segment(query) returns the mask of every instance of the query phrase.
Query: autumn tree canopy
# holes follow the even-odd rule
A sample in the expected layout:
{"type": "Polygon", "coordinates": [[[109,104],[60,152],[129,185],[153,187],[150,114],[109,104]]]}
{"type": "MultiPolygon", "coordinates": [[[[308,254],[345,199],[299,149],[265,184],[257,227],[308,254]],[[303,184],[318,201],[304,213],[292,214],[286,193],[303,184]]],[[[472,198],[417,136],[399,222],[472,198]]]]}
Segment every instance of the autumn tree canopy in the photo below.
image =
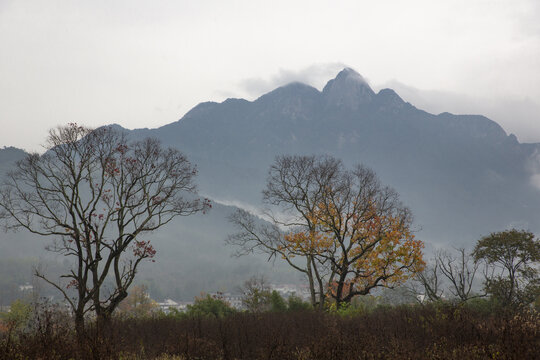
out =
{"type": "Polygon", "coordinates": [[[404,281],[423,268],[422,251],[423,243],[415,238],[411,231],[412,217],[409,209],[402,205],[396,192],[390,188],[381,185],[374,172],[360,165],[347,170],[340,160],[327,156],[278,156],[270,169],[266,188],[263,193],[265,203],[271,207],[267,213],[273,225],[264,225],[257,222],[254,217],[240,210],[231,218],[240,230],[237,234],[230,236],[228,241],[239,248],[241,253],[260,251],[285,259],[292,267],[304,273],[308,277],[313,303],[322,306],[327,296],[333,298],[337,303],[348,302],[356,295],[365,295],[377,287],[391,287],[404,281]]]}
{"type": "Polygon", "coordinates": [[[39,271],[35,274],[60,291],[74,312],[78,330],[83,328],[85,314],[92,311],[101,319],[107,319],[127,295],[141,261],[153,258],[156,252],[149,240],[144,235],[165,225],[177,216],[185,216],[207,209],[210,203],[197,197],[195,183],[196,169],[178,150],[162,148],[159,142],[153,139],[131,142],[120,132],[110,127],[93,130],[73,123],[50,131],[45,155],[31,154],[19,162],[1,189],[0,200],[0,212],[8,229],[25,229],[36,234],[53,238],[53,243],[47,248],[71,259],[71,267],[60,280],[52,279],[39,271]]]}

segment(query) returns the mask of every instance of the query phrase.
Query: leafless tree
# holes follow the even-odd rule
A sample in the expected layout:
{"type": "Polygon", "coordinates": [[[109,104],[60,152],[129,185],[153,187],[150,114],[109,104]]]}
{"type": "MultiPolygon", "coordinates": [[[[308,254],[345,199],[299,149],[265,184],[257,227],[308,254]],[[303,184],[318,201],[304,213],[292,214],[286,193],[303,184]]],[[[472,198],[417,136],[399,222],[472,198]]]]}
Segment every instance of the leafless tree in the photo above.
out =
{"type": "Polygon", "coordinates": [[[410,283],[409,289],[417,298],[422,303],[426,301],[426,300],[432,302],[442,300],[443,291],[441,284],[439,263],[436,259],[433,264],[428,264],[423,271],[417,273],[410,283]]]}
{"type": "Polygon", "coordinates": [[[429,301],[438,301],[443,299],[444,288],[455,298],[462,302],[465,302],[471,299],[485,296],[485,293],[474,293],[475,279],[477,274],[481,268],[481,263],[474,260],[472,256],[468,254],[464,248],[458,248],[455,255],[447,251],[437,251],[431,264],[427,265],[425,270],[417,274],[409,289],[418,295],[422,295],[429,301]]]}
{"type": "Polygon", "coordinates": [[[258,313],[270,310],[271,306],[271,295],[272,293],[271,288],[265,277],[261,275],[262,276],[253,276],[244,282],[243,286],[238,290],[243,294],[242,299],[243,306],[250,312],[258,313]]]}
{"type": "Polygon", "coordinates": [[[36,275],[60,291],[73,310],[78,331],[84,330],[84,316],[94,310],[99,320],[106,322],[118,305],[127,296],[141,260],[154,258],[155,251],[149,240],[144,240],[144,235],[167,224],[175,217],[190,215],[208,208],[209,202],[196,197],[194,181],[197,169],[176,149],[164,149],[157,140],[151,139],[130,143],[124,134],[109,127],[92,130],[74,123],[50,131],[45,155],[31,154],[19,162],[1,189],[0,208],[7,229],[25,229],[35,234],[55,238],[48,249],[72,259],[72,267],[59,280],[51,279],[37,270],[36,275]],[[105,282],[112,284],[112,288],[105,289],[105,282]]]}
{"type": "Polygon", "coordinates": [[[238,232],[227,237],[227,243],[236,247],[236,255],[241,256],[253,253],[260,253],[269,255],[268,260],[274,260],[280,258],[286,261],[289,266],[305,275],[308,280],[309,284],[312,305],[323,307],[325,295],[324,266],[318,263],[315,258],[315,251],[311,254],[305,252],[300,249],[297,250],[291,249],[284,236],[286,234],[274,223],[267,223],[245,210],[239,209],[228,218],[237,227],[238,232]],[[303,258],[303,262],[298,260],[303,258]]]}
{"type": "Polygon", "coordinates": [[[475,277],[479,269],[481,263],[476,261],[468,254],[464,248],[460,248],[456,250],[458,252],[457,256],[452,255],[447,252],[439,252],[437,255],[437,261],[440,271],[450,283],[449,290],[452,295],[461,301],[464,302],[470,299],[485,296],[485,294],[476,294],[472,292],[474,285],[475,277]]]}

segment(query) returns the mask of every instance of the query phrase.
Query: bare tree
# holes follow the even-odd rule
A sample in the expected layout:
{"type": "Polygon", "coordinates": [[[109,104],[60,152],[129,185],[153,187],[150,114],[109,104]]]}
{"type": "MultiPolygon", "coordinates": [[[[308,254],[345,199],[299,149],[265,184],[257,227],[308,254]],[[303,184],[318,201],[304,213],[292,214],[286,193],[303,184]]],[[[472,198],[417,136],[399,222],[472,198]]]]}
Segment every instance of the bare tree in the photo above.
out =
{"type": "Polygon", "coordinates": [[[417,298],[422,303],[427,300],[432,302],[442,300],[443,290],[441,284],[439,264],[438,260],[435,260],[433,264],[428,264],[423,271],[417,273],[410,284],[409,289],[417,298]]]}
{"type": "Polygon", "coordinates": [[[264,276],[253,276],[245,281],[240,290],[243,295],[242,298],[242,302],[245,308],[250,312],[258,313],[270,310],[271,308],[271,297],[272,293],[271,288],[264,276]]]}
{"type": "Polygon", "coordinates": [[[449,291],[457,298],[461,301],[464,302],[474,298],[485,296],[485,294],[476,294],[472,292],[474,285],[474,280],[480,266],[480,262],[476,262],[469,254],[468,255],[463,247],[456,250],[458,254],[456,257],[446,252],[439,252],[437,255],[437,261],[440,271],[450,283],[449,291]]]}
{"type": "Polygon", "coordinates": [[[257,228],[252,217],[243,212],[238,212],[232,219],[241,231],[229,238],[229,242],[239,247],[243,253],[258,250],[273,256],[282,256],[293,268],[307,275],[313,305],[323,306],[326,294],[332,296],[337,303],[350,302],[353,296],[368,294],[373,288],[381,286],[389,287],[403,281],[423,267],[421,249],[423,244],[414,238],[410,230],[412,219],[410,211],[400,203],[397,193],[390,188],[381,186],[376,176],[372,171],[360,166],[348,171],[340,161],[329,156],[320,157],[310,156],[278,156],[270,169],[266,188],[263,193],[264,203],[277,209],[279,216],[270,211],[266,212],[273,224],[257,228]],[[306,265],[301,267],[297,258],[303,258],[306,265]]]}
{"type": "Polygon", "coordinates": [[[130,143],[123,134],[110,127],[93,130],[73,124],[50,131],[45,155],[31,154],[18,163],[1,190],[0,209],[8,229],[25,229],[35,234],[55,238],[48,249],[72,259],[72,267],[62,276],[63,282],[48,277],[37,270],[36,275],[59,290],[74,312],[77,331],[84,330],[84,316],[94,310],[99,320],[107,321],[120,302],[129,295],[127,291],[134,280],[140,261],[154,258],[155,251],[151,243],[143,238],[144,235],[165,225],[177,216],[190,215],[208,208],[210,202],[198,198],[193,180],[196,175],[196,168],[178,150],[162,148],[157,140],[151,139],[130,143]],[[106,281],[113,286],[105,290],[106,281]]]}
{"type": "Polygon", "coordinates": [[[252,214],[240,208],[228,218],[237,227],[238,232],[228,236],[226,242],[236,247],[236,256],[242,256],[254,253],[268,254],[268,259],[273,261],[277,258],[283,259],[294,269],[305,275],[308,280],[311,298],[311,302],[313,306],[323,307],[325,298],[324,267],[315,258],[315,252],[307,253],[302,249],[294,249],[290,247],[285,237],[285,233],[276,225],[282,222],[275,219],[274,223],[268,223],[263,221],[252,214]],[[303,262],[298,260],[303,258],[303,262]]]}
{"type": "Polygon", "coordinates": [[[456,255],[446,251],[437,251],[431,262],[424,270],[416,275],[409,289],[417,295],[423,295],[428,301],[438,301],[443,299],[443,282],[446,286],[444,288],[455,298],[462,302],[465,302],[471,299],[485,296],[485,293],[477,293],[473,292],[476,276],[482,264],[467,253],[464,248],[459,248],[456,255]]]}

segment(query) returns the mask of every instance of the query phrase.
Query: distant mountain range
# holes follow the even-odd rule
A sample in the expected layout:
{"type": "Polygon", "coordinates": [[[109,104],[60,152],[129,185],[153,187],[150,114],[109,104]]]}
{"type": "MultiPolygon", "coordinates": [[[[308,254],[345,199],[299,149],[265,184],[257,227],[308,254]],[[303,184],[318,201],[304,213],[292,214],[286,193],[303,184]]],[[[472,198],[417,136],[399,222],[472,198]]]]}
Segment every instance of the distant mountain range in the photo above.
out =
{"type": "MultiPolygon", "coordinates": [[[[540,150],[540,144],[521,144],[514,135],[509,135],[494,121],[479,115],[429,114],[404,101],[392,89],[383,89],[376,94],[357,72],[348,68],[343,70],[320,91],[303,83],[292,83],[274,90],[253,101],[241,99],[228,99],[222,103],[208,102],[197,105],[178,121],[156,129],[125,130],[134,138],[157,137],[166,145],[178,148],[199,168],[198,184],[201,193],[224,204],[234,204],[250,208],[259,208],[267,171],[275,156],[281,154],[330,154],[341,159],[348,165],[362,163],[374,169],[383,182],[395,188],[401,195],[402,201],[412,209],[420,239],[444,246],[471,246],[480,236],[511,227],[524,228],[540,234],[540,180],[540,150]]],[[[204,255],[197,256],[200,266],[211,272],[217,285],[235,265],[231,262],[225,269],[217,265],[224,258],[223,240],[232,229],[224,218],[230,207],[219,207],[208,222],[198,217],[194,223],[201,228],[181,242],[183,247],[173,244],[193,227],[188,219],[177,222],[155,237],[161,238],[166,255],[156,274],[187,273],[194,267],[193,253],[199,251],[204,255]]],[[[0,171],[5,172],[9,164],[24,152],[11,148],[0,150],[0,171]]],[[[260,258],[243,264],[247,272],[256,269],[264,260],[260,258]]],[[[190,289],[204,288],[200,283],[190,289]]]]}
{"type": "Polygon", "coordinates": [[[540,184],[534,185],[535,174],[540,171],[540,144],[520,144],[514,135],[509,135],[494,121],[478,115],[429,114],[404,101],[392,89],[383,89],[376,94],[357,72],[348,68],[343,70],[320,91],[303,83],[292,83],[274,90],[251,102],[241,99],[228,99],[222,103],[208,102],[199,104],[178,121],[156,129],[141,129],[130,131],[136,137],[152,136],[183,151],[200,167],[200,189],[212,198],[259,206],[268,167],[277,154],[330,154],[344,160],[346,164],[362,163],[374,169],[384,183],[396,188],[415,215],[416,223],[421,229],[419,236],[429,241],[442,244],[470,244],[483,235],[509,227],[520,227],[540,232],[540,184]]]}

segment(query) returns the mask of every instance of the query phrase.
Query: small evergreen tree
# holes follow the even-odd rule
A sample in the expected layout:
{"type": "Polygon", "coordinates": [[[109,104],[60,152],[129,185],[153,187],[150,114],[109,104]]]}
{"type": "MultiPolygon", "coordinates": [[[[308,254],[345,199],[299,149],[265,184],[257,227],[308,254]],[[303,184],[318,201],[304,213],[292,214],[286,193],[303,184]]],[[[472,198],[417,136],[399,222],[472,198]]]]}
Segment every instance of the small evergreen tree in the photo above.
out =
{"type": "Polygon", "coordinates": [[[196,317],[211,317],[222,318],[226,316],[230,315],[236,312],[236,310],[230,306],[227,302],[220,298],[206,295],[206,297],[196,298],[196,299],[193,305],[188,305],[186,315],[196,317]]]}
{"type": "Polygon", "coordinates": [[[283,312],[287,310],[287,305],[285,301],[281,295],[276,291],[272,291],[270,298],[271,310],[271,311],[276,312],[283,312]]]}

